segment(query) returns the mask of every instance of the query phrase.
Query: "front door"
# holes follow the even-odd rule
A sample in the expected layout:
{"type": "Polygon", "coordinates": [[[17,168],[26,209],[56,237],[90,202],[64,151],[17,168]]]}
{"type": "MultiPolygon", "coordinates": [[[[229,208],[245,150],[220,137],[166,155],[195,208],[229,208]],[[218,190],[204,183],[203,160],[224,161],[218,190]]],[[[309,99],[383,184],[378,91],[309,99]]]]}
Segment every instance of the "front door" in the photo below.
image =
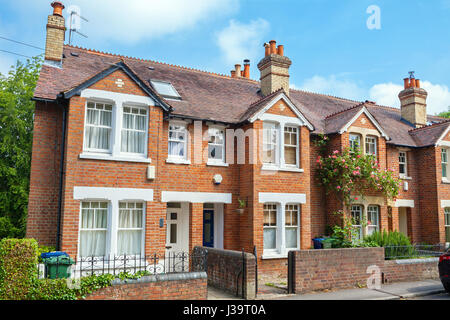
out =
{"type": "Polygon", "coordinates": [[[204,210],[203,232],[203,246],[213,248],[214,246],[214,211],[212,210],[204,210]]]}
{"type": "Polygon", "coordinates": [[[188,271],[189,241],[189,215],[180,203],[180,208],[168,208],[166,220],[167,227],[166,232],[166,254],[164,264],[165,264],[164,268],[166,272],[184,272],[188,271]]]}
{"type": "Polygon", "coordinates": [[[408,219],[407,208],[403,207],[400,207],[399,210],[399,231],[405,235],[408,236],[408,219]]]}

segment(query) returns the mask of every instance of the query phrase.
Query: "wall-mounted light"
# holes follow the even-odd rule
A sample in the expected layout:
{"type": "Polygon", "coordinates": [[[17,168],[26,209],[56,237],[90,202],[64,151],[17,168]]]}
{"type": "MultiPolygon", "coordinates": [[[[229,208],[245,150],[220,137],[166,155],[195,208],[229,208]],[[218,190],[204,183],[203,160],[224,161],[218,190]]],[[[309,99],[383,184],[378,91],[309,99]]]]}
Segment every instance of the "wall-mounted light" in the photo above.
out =
{"type": "Polygon", "coordinates": [[[223,179],[223,178],[220,174],[216,174],[213,179],[214,180],[214,184],[219,185],[222,183],[223,179]]]}

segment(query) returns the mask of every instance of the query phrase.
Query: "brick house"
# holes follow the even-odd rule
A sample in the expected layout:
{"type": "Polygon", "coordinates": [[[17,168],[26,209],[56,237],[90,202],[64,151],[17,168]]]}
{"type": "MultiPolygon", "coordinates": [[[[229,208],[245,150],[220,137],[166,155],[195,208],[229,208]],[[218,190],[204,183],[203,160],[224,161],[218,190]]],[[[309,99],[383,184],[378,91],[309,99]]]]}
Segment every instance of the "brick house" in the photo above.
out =
{"type": "Polygon", "coordinates": [[[73,256],[91,256],[147,254],[169,251],[191,251],[196,245],[252,252],[256,246],[260,271],[273,274],[285,268],[287,252],[293,249],[310,249],[312,238],[323,235],[327,226],[336,223],[333,212],[344,207],[332,195],[328,196],[315,180],[319,150],[312,142],[320,133],[330,137],[329,152],[358,144],[365,152],[375,154],[382,168],[394,169],[403,182],[399,197],[394,203],[375,193],[351,207],[352,216],[369,219],[373,224],[361,228],[361,236],[376,230],[398,230],[408,235],[414,242],[441,243],[450,242],[450,170],[448,161],[450,144],[450,121],[426,114],[426,92],[415,77],[405,79],[405,89],[399,94],[401,109],[380,106],[370,101],[361,102],[297,90],[289,89],[289,68],[292,62],[284,54],[284,47],[273,41],[265,45],[265,55],[258,65],[261,75],[260,81],[249,80],[250,62],[246,60],[242,72],[239,64],[228,76],[152,61],[138,59],[64,45],[65,32],[62,3],[53,2],[54,13],[48,17],[45,60],[34,96],[36,103],[27,235],[46,245],[53,245],[73,256]],[[240,200],[246,204],[240,211],[240,200]]]}

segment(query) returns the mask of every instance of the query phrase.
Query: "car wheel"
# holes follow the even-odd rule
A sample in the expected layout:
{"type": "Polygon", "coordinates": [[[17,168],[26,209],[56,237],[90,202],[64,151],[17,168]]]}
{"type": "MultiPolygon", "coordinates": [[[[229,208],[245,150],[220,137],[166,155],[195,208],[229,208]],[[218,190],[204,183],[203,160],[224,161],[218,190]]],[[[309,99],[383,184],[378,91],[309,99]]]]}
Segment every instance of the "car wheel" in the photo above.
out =
{"type": "Polygon", "coordinates": [[[448,294],[449,293],[450,295],[450,283],[445,283],[447,284],[443,284],[444,287],[448,294]]]}

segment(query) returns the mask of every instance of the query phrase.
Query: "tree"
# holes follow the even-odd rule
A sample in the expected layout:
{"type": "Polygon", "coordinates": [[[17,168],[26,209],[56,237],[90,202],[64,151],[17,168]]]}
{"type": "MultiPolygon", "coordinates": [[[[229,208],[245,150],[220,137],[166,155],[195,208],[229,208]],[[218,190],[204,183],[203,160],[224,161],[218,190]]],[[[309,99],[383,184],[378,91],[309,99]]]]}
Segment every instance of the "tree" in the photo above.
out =
{"type": "Polygon", "coordinates": [[[448,111],[442,112],[438,114],[439,117],[448,118],[450,118],[450,105],[448,108],[448,111]]]}
{"type": "Polygon", "coordinates": [[[41,63],[41,58],[37,57],[24,63],[18,61],[6,76],[0,73],[0,238],[13,237],[24,237],[25,233],[30,177],[32,142],[33,132],[33,118],[35,103],[31,101],[39,74],[41,63]]]}

